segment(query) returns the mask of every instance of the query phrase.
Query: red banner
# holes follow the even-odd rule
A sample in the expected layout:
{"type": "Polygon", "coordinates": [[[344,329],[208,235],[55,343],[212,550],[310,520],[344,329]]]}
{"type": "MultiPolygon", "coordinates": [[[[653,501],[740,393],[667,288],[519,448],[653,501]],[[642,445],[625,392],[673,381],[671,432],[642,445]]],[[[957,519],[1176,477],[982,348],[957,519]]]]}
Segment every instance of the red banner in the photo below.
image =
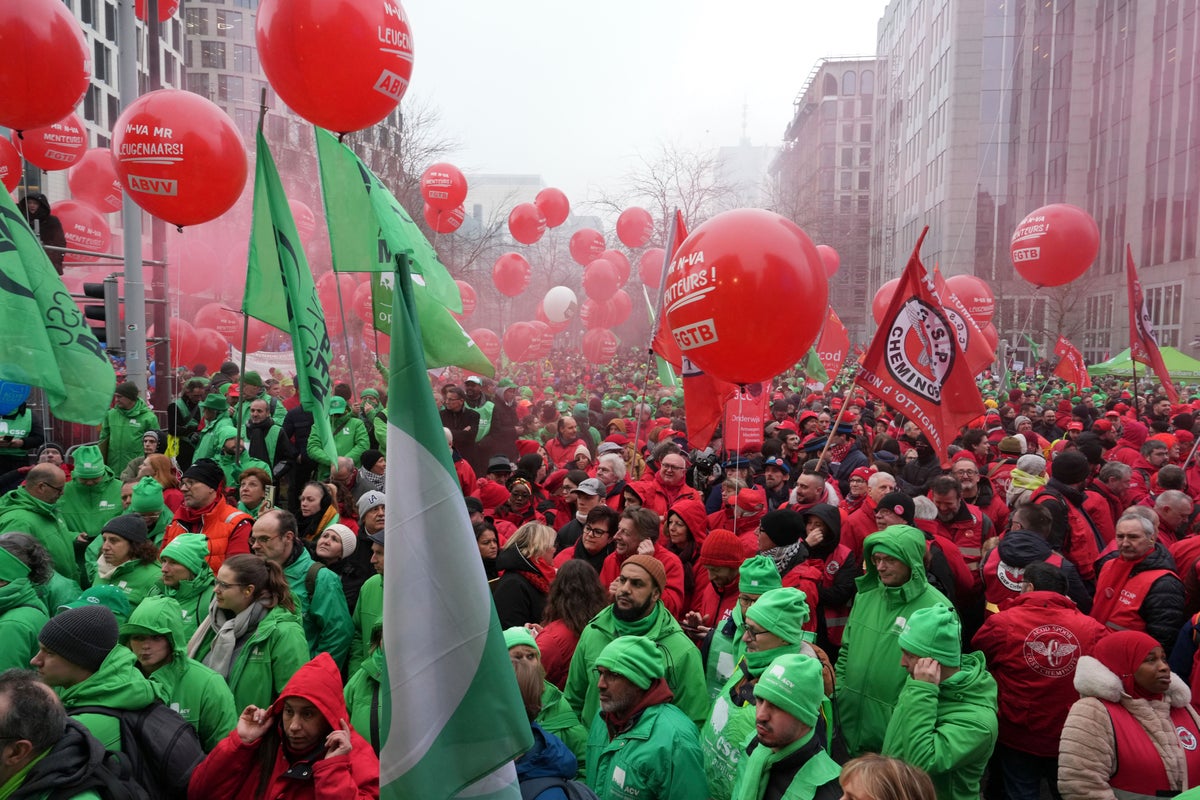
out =
{"type": "Polygon", "coordinates": [[[1072,343],[1063,336],[1059,335],[1054,349],[1055,355],[1061,359],[1056,366],[1053,373],[1068,383],[1073,384],[1081,389],[1092,387],[1090,376],[1087,372],[1085,362],[1081,353],[1072,343]]]}
{"type": "Polygon", "coordinates": [[[969,369],[972,375],[980,373],[995,360],[995,353],[985,338],[981,328],[971,316],[965,304],[947,285],[939,269],[935,266],[933,273],[933,281],[935,293],[953,327],[960,349],[965,353],[969,369]]]}
{"type": "Polygon", "coordinates": [[[725,449],[730,452],[755,452],[761,449],[763,443],[767,401],[771,383],[766,382],[735,389],[725,406],[724,442],[725,449]]]}
{"type": "MultiPolygon", "coordinates": [[[[704,373],[687,358],[683,356],[681,371],[688,439],[691,446],[696,449],[704,449],[711,441],[714,429],[721,420],[727,404],[738,392],[737,386],[704,373]]],[[[760,422],[760,443],[761,439],[761,426],[760,422]]]]}
{"type": "Polygon", "coordinates": [[[918,426],[943,461],[948,458],[948,446],[961,427],[979,416],[983,402],[968,361],[960,346],[958,332],[934,291],[934,285],[920,260],[919,251],[927,231],[926,227],[915,246],[884,317],[863,360],[857,383],[862,388],[902,414],[918,426]]]}
{"type": "MultiPolygon", "coordinates": [[[[661,306],[658,310],[657,327],[651,343],[651,350],[670,363],[678,370],[682,370],[682,353],[667,326],[665,308],[661,306]]],[[[687,236],[688,232],[682,213],[677,209],[665,256],[663,273],[665,278],[666,266],[687,236]]],[[[660,304],[663,292],[662,281],[660,280],[658,299],[660,304]]]]}
{"type": "Polygon", "coordinates": [[[845,362],[850,346],[847,330],[834,309],[831,306],[816,347],[817,356],[828,375],[828,382],[833,383],[845,362]]]}
{"type": "Polygon", "coordinates": [[[1158,346],[1154,328],[1145,304],[1143,292],[1133,259],[1131,247],[1127,244],[1127,279],[1129,303],[1130,342],[1131,358],[1151,368],[1163,386],[1165,393],[1173,404],[1178,402],[1178,395],[1163,361],[1158,346]]]}

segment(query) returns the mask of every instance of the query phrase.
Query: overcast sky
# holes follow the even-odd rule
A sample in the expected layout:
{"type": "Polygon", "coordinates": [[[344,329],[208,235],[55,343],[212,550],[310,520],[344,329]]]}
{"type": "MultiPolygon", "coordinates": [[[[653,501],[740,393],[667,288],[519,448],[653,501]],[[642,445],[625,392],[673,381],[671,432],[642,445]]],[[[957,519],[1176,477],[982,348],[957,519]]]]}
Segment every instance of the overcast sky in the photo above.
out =
{"type": "Polygon", "coordinates": [[[619,194],[621,180],[639,155],[651,156],[663,140],[703,150],[738,143],[744,131],[753,145],[777,144],[793,113],[793,102],[820,57],[874,55],[878,22],[887,0],[744,0],[739,3],[698,0],[614,0],[598,3],[575,0],[404,0],[414,36],[415,60],[410,94],[430,100],[441,112],[443,130],[463,145],[451,160],[470,178],[472,173],[540,173],[547,185],[562,188],[574,204],[605,192],[619,194]]]}

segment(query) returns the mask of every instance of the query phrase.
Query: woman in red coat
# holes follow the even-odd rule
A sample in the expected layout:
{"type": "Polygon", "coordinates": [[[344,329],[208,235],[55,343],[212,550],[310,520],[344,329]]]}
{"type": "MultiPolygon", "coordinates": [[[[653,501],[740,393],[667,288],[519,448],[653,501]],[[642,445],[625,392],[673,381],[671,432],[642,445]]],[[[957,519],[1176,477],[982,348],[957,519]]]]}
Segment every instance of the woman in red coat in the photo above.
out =
{"type": "Polygon", "coordinates": [[[189,786],[189,796],[246,799],[268,797],[277,800],[315,800],[319,798],[376,799],[379,795],[379,762],[371,745],[349,726],[340,672],[328,653],[322,653],[297,671],[276,700],[267,710],[250,705],[241,714],[236,729],[217,746],[194,771],[189,786]]]}

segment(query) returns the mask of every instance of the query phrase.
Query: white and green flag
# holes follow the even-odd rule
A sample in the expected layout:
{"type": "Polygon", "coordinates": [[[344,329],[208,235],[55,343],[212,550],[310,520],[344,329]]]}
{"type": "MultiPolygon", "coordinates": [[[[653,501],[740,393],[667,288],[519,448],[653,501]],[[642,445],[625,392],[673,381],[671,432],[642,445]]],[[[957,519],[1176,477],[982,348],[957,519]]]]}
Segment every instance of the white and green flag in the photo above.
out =
{"type": "Polygon", "coordinates": [[[385,663],[380,784],[382,798],[437,800],[453,797],[516,798],[520,796],[512,760],[532,745],[532,737],[498,620],[428,378],[407,256],[398,256],[392,319],[387,441],[388,463],[383,633],[385,663]]]}

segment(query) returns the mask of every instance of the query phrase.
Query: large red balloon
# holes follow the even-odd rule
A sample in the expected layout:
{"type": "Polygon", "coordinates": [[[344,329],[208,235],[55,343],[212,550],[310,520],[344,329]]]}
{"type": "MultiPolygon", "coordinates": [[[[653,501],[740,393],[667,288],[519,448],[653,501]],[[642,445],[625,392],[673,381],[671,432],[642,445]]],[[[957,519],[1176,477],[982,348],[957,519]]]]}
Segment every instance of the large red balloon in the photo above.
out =
{"type": "Polygon", "coordinates": [[[124,188],[139,206],[151,214],[178,226],[196,225],[216,218],[234,205],[246,184],[247,162],[244,142],[229,116],[211,101],[187,91],[164,88],[139,97],[122,113],[115,126],[112,146],[118,175],[124,188]]]}
{"type": "Polygon", "coordinates": [[[585,269],[582,283],[585,294],[591,299],[601,302],[608,300],[619,288],[619,275],[615,266],[606,259],[598,258],[590,263],[585,269]]]}
{"type": "Polygon", "coordinates": [[[819,335],[828,302],[828,282],[817,250],[803,230],[782,216],[760,209],[740,209],[719,214],[695,229],[676,251],[664,299],[668,327],[682,353],[708,374],[740,385],[767,381],[800,361],[819,335]],[[778,335],[778,320],[789,318],[787,337],[778,335]],[[814,309],[814,313],[796,314],[798,308],[814,309]]]}
{"type": "Polygon", "coordinates": [[[94,148],[89,150],[68,171],[68,185],[74,198],[86,203],[103,212],[110,213],[121,210],[122,200],[122,188],[116,173],[111,150],[107,148],[94,148]]]}
{"type": "Polygon", "coordinates": [[[478,328],[468,332],[470,337],[488,359],[494,363],[497,362],[500,356],[502,347],[500,339],[494,331],[486,328],[478,328]]]}
{"type": "Polygon", "coordinates": [[[465,218],[465,208],[461,205],[449,211],[442,211],[425,204],[423,212],[426,222],[433,231],[440,234],[448,234],[457,231],[461,226],[465,218]]]}
{"type": "Polygon", "coordinates": [[[351,304],[358,286],[358,279],[353,275],[345,273],[336,273],[330,272],[322,275],[315,283],[315,287],[318,298],[324,309],[336,311],[339,307],[339,282],[342,305],[351,304]]]}
{"type": "Polygon", "coordinates": [[[611,315],[611,324],[607,327],[615,327],[624,323],[629,317],[632,311],[633,305],[632,298],[624,290],[618,290],[606,303],[607,312],[611,315]]]}
{"type": "Polygon", "coordinates": [[[560,190],[555,188],[547,188],[542,190],[537,194],[534,203],[545,218],[547,227],[558,227],[568,218],[570,206],[567,196],[560,190]]]}
{"type": "Polygon", "coordinates": [[[16,148],[6,139],[0,138],[0,181],[8,192],[14,192],[21,182],[22,166],[22,160],[16,148]]]}
{"type": "MultiPolygon", "coordinates": [[[[67,247],[99,253],[108,251],[111,239],[111,231],[103,216],[88,205],[71,200],[65,200],[53,204],[53,212],[59,219],[66,239],[67,247]]],[[[64,257],[64,264],[75,264],[96,261],[92,257],[68,253],[64,257]]],[[[119,270],[114,261],[113,270],[119,270]]]]}
{"type": "Polygon", "coordinates": [[[582,344],[582,350],[585,357],[591,363],[599,365],[609,363],[616,354],[619,344],[619,340],[610,330],[603,328],[597,328],[586,332],[583,337],[582,344]]]}
{"type": "Polygon", "coordinates": [[[618,278],[618,287],[623,287],[628,282],[631,272],[631,265],[627,257],[621,251],[613,249],[607,249],[601,254],[600,258],[608,261],[613,265],[617,272],[618,278]]]}
{"type": "Polygon", "coordinates": [[[827,277],[832,278],[836,273],[840,266],[840,256],[834,248],[828,245],[817,245],[816,249],[820,255],[827,277]]]}
{"type": "Polygon", "coordinates": [[[654,231],[654,221],[649,212],[639,207],[632,207],[623,211],[618,218],[616,229],[618,237],[622,243],[631,248],[638,248],[644,246],[650,239],[654,231]]]}
{"type": "Polygon", "coordinates": [[[361,321],[369,325],[373,322],[374,316],[372,292],[372,286],[370,280],[361,284],[355,289],[351,304],[355,314],[361,321]]]}
{"type": "Polygon", "coordinates": [[[548,323],[536,319],[527,323],[533,330],[533,339],[530,346],[528,356],[531,359],[543,358],[549,355],[552,348],[555,332],[548,323]]]}
{"type": "Polygon", "coordinates": [[[3,0],[0,8],[0,125],[17,130],[27,130],[53,124],[71,113],[86,93],[91,75],[90,57],[81,26],[67,6],[60,0],[3,0]]]}
{"type": "Polygon", "coordinates": [[[638,265],[639,276],[644,285],[656,291],[659,289],[664,270],[663,270],[665,254],[664,248],[652,248],[643,252],[638,265]]]}
{"type": "MultiPolygon", "coordinates": [[[[182,319],[172,316],[168,321],[168,327],[170,342],[170,363],[173,368],[184,367],[191,367],[196,364],[197,342],[195,331],[189,323],[182,319]]],[[[216,364],[211,368],[216,369],[220,364],[216,364]]]]}
{"type": "Polygon", "coordinates": [[[995,354],[998,348],[999,338],[998,332],[994,326],[990,322],[982,327],[981,332],[992,353],[995,354]]]}
{"type": "Polygon", "coordinates": [[[289,205],[297,231],[302,243],[308,245],[316,231],[317,223],[315,214],[308,205],[298,200],[289,199],[289,205]]]}
{"type": "Polygon", "coordinates": [[[510,361],[517,362],[527,361],[534,357],[532,350],[536,337],[536,330],[529,322],[515,322],[506,329],[503,339],[503,351],[510,361]]]}
{"type": "Polygon", "coordinates": [[[465,281],[461,280],[456,280],[455,282],[459,290],[462,306],[462,310],[461,314],[455,314],[455,317],[460,320],[469,316],[474,312],[477,304],[477,295],[475,290],[472,285],[465,281]]]}
{"type": "Polygon", "coordinates": [[[464,203],[469,188],[464,175],[458,168],[448,163],[440,162],[430,166],[422,173],[420,187],[421,194],[427,205],[436,210],[443,211],[452,211],[464,203]]]}
{"type": "Polygon", "coordinates": [[[581,266],[586,266],[599,257],[605,249],[604,236],[594,229],[585,228],[577,231],[572,235],[569,244],[570,255],[575,262],[581,266]]]}
{"type": "Polygon", "coordinates": [[[26,160],[45,171],[54,171],[68,168],[80,160],[87,149],[87,133],[77,113],[72,113],[63,119],[48,126],[11,133],[13,141],[20,148],[26,160]]]}
{"type": "Polygon", "coordinates": [[[196,349],[195,356],[195,362],[206,366],[210,372],[217,370],[224,361],[228,360],[229,354],[229,343],[218,330],[207,328],[195,328],[196,349]]]}
{"type": "Polygon", "coordinates": [[[888,281],[881,285],[874,297],[872,303],[872,314],[877,324],[881,323],[885,315],[900,281],[899,277],[888,281]]]}
{"type": "Polygon", "coordinates": [[[533,244],[541,238],[547,227],[546,219],[534,203],[522,203],[514,207],[510,213],[508,220],[509,231],[514,239],[523,244],[533,244]]]}
{"type": "Polygon", "coordinates": [[[527,260],[518,253],[506,253],[496,260],[493,269],[493,283],[500,292],[509,297],[514,297],[520,294],[528,287],[531,277],[531,268],[527,260]]]}
{"type": "Polygon", "coordinates": [[[237,347],[241,347],[242,331],[242,319],[238,314],[219,303],[211,303],[200,308],[191,321],[196,328],[210,328],[220,333],[229,344],[237,347]]]}
{"type": "Polygon", "coordinates": [[[357,131],[378,123],[394,111],[406,91],[413,67],[413,44],[409,22],[399,0],[371,0],[355,2],[344,0],[262,0],[257,11],[256,35],[258,54],[265,74],[281,100],[295,112],[316,125],[337,132],[357,131]]]}
{"type": "Polygon", "coordinates": [[[1097,257],[1099,249],[1099,231],[1096,223],[1089,213],[1074,205],[1062,203],[1044,206],[1027,215],[1018,225],[1012,237],[1010,251],[1015,269],[1028,281],[1041,288],[1067,284],[1084,274],[1097,257]]]}
{"type": "Polygon", "coordinates": [[[946,284],[965,306],[974,321],[981,327],[989,323],[995,313],[995,298],[989,286],[981,279],[973,275],[962,274],[952,276],[946,279],[946,284]]]}
{"type": "MultiPolygon", "coordinates": [[[[251,317],[246,331],[247,335],[246,352],[255,352],[263,349],[266,344],[268,338],[275,329],[260,320],[251,317]]],[[[240,348],[240,341],[238,345],[240,348]]]]}

